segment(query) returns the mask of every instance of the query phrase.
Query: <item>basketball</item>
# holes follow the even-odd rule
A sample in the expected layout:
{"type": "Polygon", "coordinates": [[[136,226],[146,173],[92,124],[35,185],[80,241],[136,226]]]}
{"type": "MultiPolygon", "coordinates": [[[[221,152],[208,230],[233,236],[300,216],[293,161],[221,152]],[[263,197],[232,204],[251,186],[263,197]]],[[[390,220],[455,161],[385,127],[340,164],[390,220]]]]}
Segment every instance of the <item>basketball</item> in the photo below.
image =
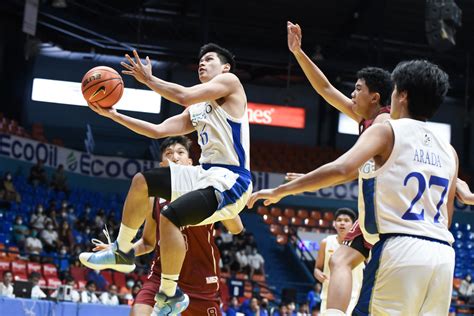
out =
{"type": "Polygon", "coordinates": [[[119,101],[123,94],[124,86],[122,78],[119,73],[112,68],[104,66],[98,66],[88,71],[83,77],[81,87],[82,93],[86,101],[101,106],[99,107],[107,108],[111,107],[119,101]]]}

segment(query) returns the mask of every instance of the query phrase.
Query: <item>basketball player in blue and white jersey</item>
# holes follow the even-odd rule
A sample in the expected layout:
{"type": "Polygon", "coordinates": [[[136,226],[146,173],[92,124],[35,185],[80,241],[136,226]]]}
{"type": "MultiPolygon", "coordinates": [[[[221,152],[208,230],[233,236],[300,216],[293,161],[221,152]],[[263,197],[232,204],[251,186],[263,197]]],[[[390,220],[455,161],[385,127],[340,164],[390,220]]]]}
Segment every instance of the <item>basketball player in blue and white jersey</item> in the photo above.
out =
{"type": "MultiPolygon", "coordinates": [[[[454,239],[448,228],[452,219],[458,167],[457,154],[451,146],[429,128],[425,122],[433,116],[443,101],[449,87],[448,75],[435,65],[423,60],[401,62],[392,73],[394,88],[391,99],[391,120],[380,124],[375,124],[364,133],[350,150],[333,162],[325,165],[300,178],[273,189],[263,190],[253,194],[248,204],[251,208],[257,199],[265,199],[265,205],[278,202],[284,196],[315,190],[335,184],[352,172],[359,170],[359,214],[361,227],[365,238],[374,244],[371,259],[365,269],[363,283],[358,303],[352,315],[447,315],[451,299],[452,281],[454,269],[454,251],[451,245],[454,239]]],[[[345,315],[342,311],[332,310],[330,315],[345,315]]]]}
{"type": "Polygon", "coordinates": [[[122,221],[118,237],[111,248],[95,253],[84,253],[79,256],[83,264],[94,269],[113,269],[124,272],[130,272],[135,268],[132,240],[145,219],[148,208],[148,200],[150,196],[159,197],[171,201],[167,208],[161,211],[160,221],[160,255],[162,271],[159,292],[156,297],[157,305],[160,311],[158,315],[176,314],[187,308],[190,298],[177,288],[177,283],[186,252],[184,238],[180,231],[181,227],[206,225],[222,220],[226,226],[239,219],[238,214],[244,207],[252,191],[251,176],[249,169],[249,124],[247,114],[247,99],[242,85],[237,77],[231,73],[235,64],[233,56],[229,51],[215,44],[207,44],[200,49],[198,73],[201,84],[190,87],[185,87],[162,80],[152,75],[151,61],[147,56],[145,64],[140,60],[138,53],[134,50],[134,59],[127,55],[128,63],[121,63],[127,69],[122,73],[130,75],[167,99],[186,107],[183,113],[172,117],[159,124],[154,124],[126,116],[112,109],[103,109],[93,104],[88,105],[95,111],[138,133],[151,138],[160,138],[177,135],[182,135],[197,131],[199,144],[202,151],[198,166],[185,166],[171,163],[168,168],[158,168],[135,174],[124,205],[122,221]]]}

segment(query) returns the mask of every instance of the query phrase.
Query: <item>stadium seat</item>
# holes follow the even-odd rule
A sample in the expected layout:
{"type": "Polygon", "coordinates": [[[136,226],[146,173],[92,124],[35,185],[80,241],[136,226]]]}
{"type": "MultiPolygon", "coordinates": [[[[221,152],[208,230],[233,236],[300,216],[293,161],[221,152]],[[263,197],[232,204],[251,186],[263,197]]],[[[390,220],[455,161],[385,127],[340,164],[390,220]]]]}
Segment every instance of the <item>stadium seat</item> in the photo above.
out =
{"type": "Polygon", "coordinates": [[[257,213],[261,215],[264,215],[269,214],[269,211],[267,207],[263,206],[259,206],[257,209],[257,213]]]}
{"type": "Polygon", "coordinates": [[[9,270],[11,269],[11,265],[10,261],[0,258],[0,275],[3,275],[3,271],[9,270]]]}
{"type": "Polygon", "coordinates": [[[282,212],[280,208],[276,207],[272,207],[270,211],[270,213],[273,217],[277,217],[282,215],[282,212]]]}
{"type": "Polygon", "coordinates": [[[283,213],[285,217],[290,218],[294,217],[295,215],[295,210],[291,208],[285,208],[284,213],[283,213]]]}
{"type": "Polygon", "coordinates": [[[299,209],[297,212],[297,217],[301,219],[305,219],[308,218],[308,211],[304,209],[299,209]]]}
{"type": "Polygon", "coordinates": [[[254,274],[252,277],[252,281],[259,282],[265,282],[265,275],[259,274],[254,274]]]}
{"type": "Polygon", "coordinates": [[[330,222],[334,220],[334,213],[330,211],[325,211],[323,215],[323,219],[330,222]]]}
{"type": "Polygon", "coordinates": [[[311,211],[310,216],[312,219],[317,220],[321,219],[322,217],[321,212],[316,210],[312,210],[314,211],[311,211]]]}
{"type": "Polygon", "coordinates": [[[8,256],[9,260],[13,261],[17,260],[20,254],[19,252],[19,248],[16,246],[9,246],[8,249],[7,258],[8,256]]]}
{"type": "Polygon", "coordinates": [[[43,275],[45,278],[58,277],[57,271],[57,267],[55,265],[51,264],[44,264],[43,267],[43,275]]]}
{"type": "Polygon", "coordinates": [[[282,227],[279,225],[275,224],[271,224],[270,227],[270,231],[273,235],[277,235],[282,233],[282,227]]]}
{"type": "Polygon", "coordinates": [[[278,219],[277,218],[279,224],[282,225],[288,225],[290,220],[289,219],[288,217],[284,216],[279,216],[278,219]]]}
{"type": "Polygon", "coordinates": [[[114,283],[112,272],[112,270],[102,270],[100,273],[105,279],[109,285],[114,283]]]}
{"type": "Polygon", "coordinates": [[[291,220],[291,224],[295,226],[299,226],[302,225],[302,218],[298,217],[293,217],[291,220]]]}
{"type": "Polygon", "coordinates": [[[273,224],[276,223],[276,219],[273,216],[269,215],[263,215],[263,219],[265,223],[271,225],[269,224],[273,224]]]}
{"type": "Polygon", "coordinates": [[[318,221],[316,221],[316,220],[312,218],[308,218],[304,220],[304,225],[311,228],[313,227],[317,227],[318,225],[318,221]]]}
{"type": "Polygon", "coordinates": [[[58,279],[58,278],[50,277],[52,278],[47,278],[46,280],[47,286],[56,288],[60,286],[62,284],[61,280],[58,279]]]}
{"type": "Polygon", "coordinates": [[[17,281],[28,281],[28,278],[26,274],[22,274],[18,273],[19,274],[14,274],[14,280],[17,281]]]}
{"type": "Polygon", "coordinates": [[[37,272],[41,274],[42,270],[41,264],[33,262],[27,262],[27,272],[28,276],[31,272],[37,272]]]}
{"type": "Polygon", "coordinates": [[[26,262],[24,261],[19,260],[17,261],[13,261],[11,264],[11,269],[13,274],[16,275],[27,275],[26,264],[26,262]]]}
{"type": "Polygon", "coordinates": [[[85,281],[86,268],[80,267],[71,266],[70,269],[71,276],[78,282],[81,281],[85,281]]]}
{"type": "Polygon", "coordinates": [[[125,287],[126,283],[126,278],[124,273],[122,273],[114,271],[113,274],[113,282],[119,289],[123,287],[125,287]]]}
{"type": "Polygon", "coordinates": [[[277,235],[277,243],[281,245],[286,245],[288,241],[288,236],[286,235],[280,234],[282,235],[277,235]]]}

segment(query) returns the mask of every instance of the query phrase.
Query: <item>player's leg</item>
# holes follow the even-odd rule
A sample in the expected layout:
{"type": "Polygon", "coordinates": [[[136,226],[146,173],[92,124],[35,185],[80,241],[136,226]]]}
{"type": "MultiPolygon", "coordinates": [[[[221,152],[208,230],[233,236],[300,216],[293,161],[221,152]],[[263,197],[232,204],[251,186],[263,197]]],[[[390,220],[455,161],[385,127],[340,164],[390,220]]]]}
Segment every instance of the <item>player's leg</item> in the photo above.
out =
{"type": "Polygon", "coordinates": [[[142,289],[138,293],[131,310],[130,316],[134,316],[151,315],[153,311],[153,307],[155,303],[155,295],[159,288],[160,276],[155,274],[152,274],[151,278],[146,280],[143,285],[142,289]]]}
{"type": "Polygon", "coordinates": [[[221,316],[222,314],[220,309],[219,302],[215,301],[199,300],[200,299],[190,298],[190,302],[189,306],[186,310],[181,313],[182,316],[195,316],[199,315],[206,316],[221,316]]]}
{"type": "Polygon", "coordinates": [[[153,311],[153,307],[148,305],[142,304],[135,304],[132,308],[130,312],[130,316],[136,316],[151,315],[153,311]]]}
{"type": "Polygon", "coordinates": [[[453,278],[455,259],[455,254],[452,247],[438,243],[432,243],[433,253],[437,258],[433,264],[433,268],[431,281],[429,285],[427,293],[420,312],[419,315],[448,315],[449,308],[451,303],[453,278]]]}
{"type": "MultiPolygon", "coordinates": [[[[352,291],[352,270],[364,261],[365,257],[361,253],[361,252],[347,245],[341,245],[331,257],[329,263],[331,276],[328,288],[327,309],[334,309],[346,312],[351,301],[352,291]]],[[[362,241],[357,240],[356,243],[363,246],[363,240],[361,235],[360,238],[362,241]]]]}

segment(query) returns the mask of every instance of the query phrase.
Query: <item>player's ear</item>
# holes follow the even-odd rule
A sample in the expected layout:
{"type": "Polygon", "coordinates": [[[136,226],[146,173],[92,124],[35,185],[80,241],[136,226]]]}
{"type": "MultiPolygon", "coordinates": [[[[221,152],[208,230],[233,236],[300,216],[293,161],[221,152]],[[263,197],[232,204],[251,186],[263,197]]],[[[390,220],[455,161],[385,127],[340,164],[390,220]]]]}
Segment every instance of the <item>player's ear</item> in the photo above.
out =
{"type": "Polygon", "coordinates": [[[188,161],[189,165],[193,165],[193,160],[190,158],[188,158],[188,161]]]}
{"type": "Polygon", "coordinates": [[[159,164],[160,167],[166,167],[166,163],[163,161],[162,160],[159,164]]]}
{"type": "Polygon", "coordinates": [[[378,92],[374,92],[376,93],[373,93],[372,100],[374,102],[377,104],[381,103],[380,102],[380,94],[378,92]]]}
{"type": "Polygon", "coordinates": [[[230,72],[231,67],[229,63],[227,63],[222,66],[224,66],[223,70],[225,71],[223,72],[230,72]]]}

